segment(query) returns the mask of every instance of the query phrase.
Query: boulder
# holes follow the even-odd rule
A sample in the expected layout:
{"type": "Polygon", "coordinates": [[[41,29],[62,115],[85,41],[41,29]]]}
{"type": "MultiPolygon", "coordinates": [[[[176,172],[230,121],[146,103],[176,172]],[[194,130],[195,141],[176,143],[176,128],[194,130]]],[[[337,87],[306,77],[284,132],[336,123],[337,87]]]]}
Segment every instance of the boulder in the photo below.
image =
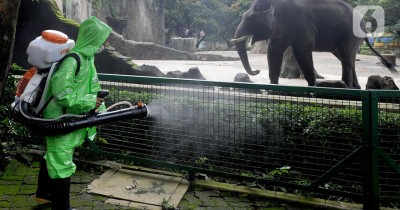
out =
{"type": "Polygon", "coordinates": [[[167,73],[167,77],[174,78],[194,79],[199,80],[206,80],[201,73],[198,67],[192,67],[186,72],[181,72],[180,70],[172,71],[171,71],[167,73]]]}
{"type": "MultiPolygon", "coordinates": [[[[253,83],[253,81],[251,81],[249,75],[246,73],[239,73],[237,74],[236,75],[234,79],[234,82],[253,83]]],[[[244,92],[258,94],[262,94],[262,91],[258,89],[252,89],[248,90],[244,89],[239,89],[240,92],[244,92]]]]}
{"type": "Polygon", "coordinates": [[[183,74],[183,78],[189,79],[206,80],[201,73],[198,67],[193,67],[189,69],[188,72],[184,72],[183,74]]]}
{"type": "Polygon", "coordinates": [[[316,81],[315,86],[320,87],[339,88],[348,88],[346,84],[345,85],[344,81],[340,80],[322,80],[320,81],[316,81]]]}
{"type": "MultiPolygon", "coordinates": [[[[341,88],[343,89],[348,88],[344,81],[340,80],[319,80],[321,81],[316,81],[315,87],[335,88],[341,88]]],[[[325,98],[341,100],[351,100],[352,98],[353,97],[336,95],[328,94],[321,94],[317,93],[319,94],[311,94],[313,97],[318,98],[325,98]]],[[[354,100],[357,100],[357,98],[354,98],[354,100]]]]}
{"type": "Polygon", "coordinates": [[[373,75],[369,77],[366,85],[366,89],[374,89],[391,90],[399,90],[393,79],[393,78],[386,76],[382,77],[379,75],[373,75]]]}
{"type": "Polygon", "coordinates": [[[109,46],[101,53],[96,55],[95,63],[96,67],[98,73],[112,74],[133,75],[135,74],[135,70],[137,66],[130,58],[122,55],[118,52],[113,48],[113,47],[109,46]]]}
{"type": "Polygon", "coordinates": [[[170,78],[183,78],[183,72],[179,71],[181,70],[175,70],[177,71],[172,71],[168,72],[166,76],[170,78]]]}
{"type": "Polygon", "coordinates": [[[148,65],[143,65],[138,67],[137,67],[133,74],[135,75],[142,76],[159,77],[165,77],[166,75],[159,70],[156,66],[148,65]]]}
{"type": "Polygon", "coordinates": [[[249,75],[246,73],[239,73],[235,76],[234,81],[235,82],[242,82],[249,83],[253,83],[250,79],[249,75]]]}

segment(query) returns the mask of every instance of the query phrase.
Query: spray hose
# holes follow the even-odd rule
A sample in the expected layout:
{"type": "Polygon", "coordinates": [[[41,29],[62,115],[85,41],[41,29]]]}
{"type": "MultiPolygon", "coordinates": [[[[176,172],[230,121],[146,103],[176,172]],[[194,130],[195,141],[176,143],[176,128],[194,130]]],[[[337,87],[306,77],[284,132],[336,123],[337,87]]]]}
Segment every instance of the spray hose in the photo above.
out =
{"type": "Polygon", "coordinates": [[[118,105],[127,104],[131,107],[118,110],[101,113],[97,113],[93,110],[88,113],[84,115],[76,115],[80,117],[70,118],[46,119],[38,118],[33,114],[31,113],[30,104],[24,101],[20,101],[20,111],[22,119],[20,119],[29,129],[38,134],[46,136],[60,135],[69,133],[75,130],[110,123],[116,121],[144,118],[148,116],[148,110],[146,105],[141,102],[139,102],[136,106],[132,106],[129,102],[120,102],[111,106],[106,110],[109,110],[118,105]]]}

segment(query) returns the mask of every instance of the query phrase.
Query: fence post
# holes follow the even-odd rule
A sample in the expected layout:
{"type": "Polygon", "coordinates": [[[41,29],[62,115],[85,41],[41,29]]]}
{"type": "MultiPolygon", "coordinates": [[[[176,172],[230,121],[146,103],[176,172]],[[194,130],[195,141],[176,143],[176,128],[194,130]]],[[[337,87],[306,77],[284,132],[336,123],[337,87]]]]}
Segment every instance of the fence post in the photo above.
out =
{"type": "Polygon", "coordinates": [[[364,179],[363,188],[363,209],[374,210],[379,208],[380,195],[379,192],[379,164],[377,148],[378,144],[378,94],[373,91],[367,91],[363,97],[362,101],[363,105],[362,115],[363,125],[363,136],[362,134],[364,150],[365,152],[363,166],[364,179]]]}

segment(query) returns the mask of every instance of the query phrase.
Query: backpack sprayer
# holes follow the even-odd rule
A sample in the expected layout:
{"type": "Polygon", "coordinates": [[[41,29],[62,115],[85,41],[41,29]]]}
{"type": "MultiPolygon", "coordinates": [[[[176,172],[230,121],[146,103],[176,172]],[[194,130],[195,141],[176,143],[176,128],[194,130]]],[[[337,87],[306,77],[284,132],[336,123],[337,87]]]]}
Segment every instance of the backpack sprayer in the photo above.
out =
{"type": "MultiPolygon", "coordinates": [[[[67,35],[61,32],[53,30],[46,30],[38,37],[30,43],[27,50],[28,58],[28,63],[34,66],[24,74],[18,84],[15,99],[11,106],[17,120],[21,122],[29,129],[33,132],[42,135],[47,136],[65,134],[81,128],[91,127],[116,121],[148,117],[148,110],[146,105],[140,102],[134,106],[130,103],[125,101],[114,104],[107,109],[107,111],[119,105],[128,105],[129,107],[124,109],[102,113],[97,113],[94,109],[87,113],[78,115],[72,114],[65,114],[54,119],[45,119],[41,117],[44,109],[53,97],[46,97],[50,80],[52,76],[57,69],[59,63],[61,63],[66,54],[75,46],[75,42],[67,37],[67,35]]],[[[110,92],[103,90],[97,93],[97,98],[105,98],[110,92]]],[[[80,63],[79,56],[71,56],[77,59],[78,65],[77,71],[78,73],[80,63]]]]}

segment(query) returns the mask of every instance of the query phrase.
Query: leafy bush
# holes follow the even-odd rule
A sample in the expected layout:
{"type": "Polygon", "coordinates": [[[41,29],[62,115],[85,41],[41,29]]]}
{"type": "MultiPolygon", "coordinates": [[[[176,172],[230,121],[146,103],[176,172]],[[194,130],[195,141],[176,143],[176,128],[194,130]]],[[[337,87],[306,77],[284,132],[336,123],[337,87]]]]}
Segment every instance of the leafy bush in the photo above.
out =
{"type": "MultiPolygon", "coordinates": [[[[133,131],[142,133],[135,140],[143,141],[140,147],[136,144],[136,148],[145,146],[150,150],[155,146],[162,148],[162,144],[168,144],[168,139],[174,141],[191,136],[191,142],[204,142],[204,139],[218,139],[212,146],[217,154],[197,154],[193,152],[195,146],[188,141],[187,149],[182,141],[178,144],[180,148],[165,152],[171,154],[182,152],[191,153],[183,156],[193,157],[193,160],[185,160],[187,165],[189,161],[195,162],[201,157],[213,156],[206,165],[214,165],[226,161],[217,158],[232,158],[251,162],[254,157],[248,151],[256,152],[261,156],[269,157],[273,156],[281,161],[280,165],[287,165],[287,162],[293,161],[292,167],[296,167],[296,163],[301,162],[301,168],[314,168],[318,164],[321,170],[327,170],[341,158],[345,157],[362,145],[362,113],[359,107],[329,107],[316,104],[306,105],[295,103],[259,103],[238,105],[229,102],[215,103],[206,99],[184,96],[170,96],[140,91],[134,92],[113,90],[109,100],[114,102],[123,100],[132,101],[142,101],[148,104],[153,117],[146,120],[135,121],[132,123],[122,122],[123,125],[116,125],[115,132],[111,126],[106,132],[118,134],[125,131],[128,133],[133,131]],[[175,129],[180,132],[169,132],[161,129],[175,129]],[[321,166],[315,161],[325,161],[321,166]],[[233,137],[236,145],[230,145],[233,137]],[[254,119],[259,127],[254,127],[254,119]],[[311,155],[318,155],[317,159],[311,155]],[[160,122],[167,123],[161,125],[160,122]]],[[[380,128],[394,128],[392,129],[381,129],[380,138],[400,138],[400,130],[399,113],[381,113],[380,128]]],[[[390,154],[396,154],[398,146],[392,141],[389,145],[382,140],[382,146],[390,148],[390,154]]],[[[121,135],[122,141],[133,142],[130,135],[121,135]]],[[[169,142],[172,146],[178,142],[169,142]]],[[[265,168],[271,167],[265,164],[265,168]]],[[[248,166],[253,167],[249,162],[248,166]]]]}
{"type": "MultiPolygon", "coordinates": [[[[17,83],[14,77],[10,73],[7,77],[7,81],[5,85],[5,88],[2,94],[2,98],[0,100],[0,168],[6,164],[9,159],[15,157],[19,152],[23,151],[23,147],[22,143],[25,138],[29,137],[29,131],[22,125],[16,122],[12,118],[12,111],[10,105],[14,100],[16,84],[17,83]]],[[[15,63],[13,66],[15,67],[15,63]]]]}
{"type": "MultiPolygon", "coordinates": [[[[363,126],[362,121],[362,111],[360,107],[333,107],[317,104],[304,104],[295,102],[279,103],[273,103],[251,102],[243,104],[236,104],[231,101],[211,101],[213,99],[152,93],[141,91],[132,92],[113,90],[110,99],[117,101],[123,100],[134,101],[142,100],[150,105],[150,109],[154,116],[144,120],[138,120],[131,123],[123,122],[111,125],[103,134],[110,144],[104,147],[116,151],[125,151],[127,155],[136,155],[146,158],[183,165],[222,171],[229,173],[248,174],[253,177],[279,180],[299,184],[308,184],[327,171],[362,145],[363,126]],[[275,173],[284,166],[291,168],[290,173],[275,173]],[[123,144],[113,140],[112,135],[123,144]],[[240,160],[240,166],[234,164],[240,160]]],[[[400,152],[400,113],[381,111],[379,121],[379,129],[380,145],[395,159],[400,152]]],[[[336,174],[334,179],[324,188],[361,193],[362,188],[357,184],[362,173],[361,157],[355,160],[343,173],[336,174]]]]}

